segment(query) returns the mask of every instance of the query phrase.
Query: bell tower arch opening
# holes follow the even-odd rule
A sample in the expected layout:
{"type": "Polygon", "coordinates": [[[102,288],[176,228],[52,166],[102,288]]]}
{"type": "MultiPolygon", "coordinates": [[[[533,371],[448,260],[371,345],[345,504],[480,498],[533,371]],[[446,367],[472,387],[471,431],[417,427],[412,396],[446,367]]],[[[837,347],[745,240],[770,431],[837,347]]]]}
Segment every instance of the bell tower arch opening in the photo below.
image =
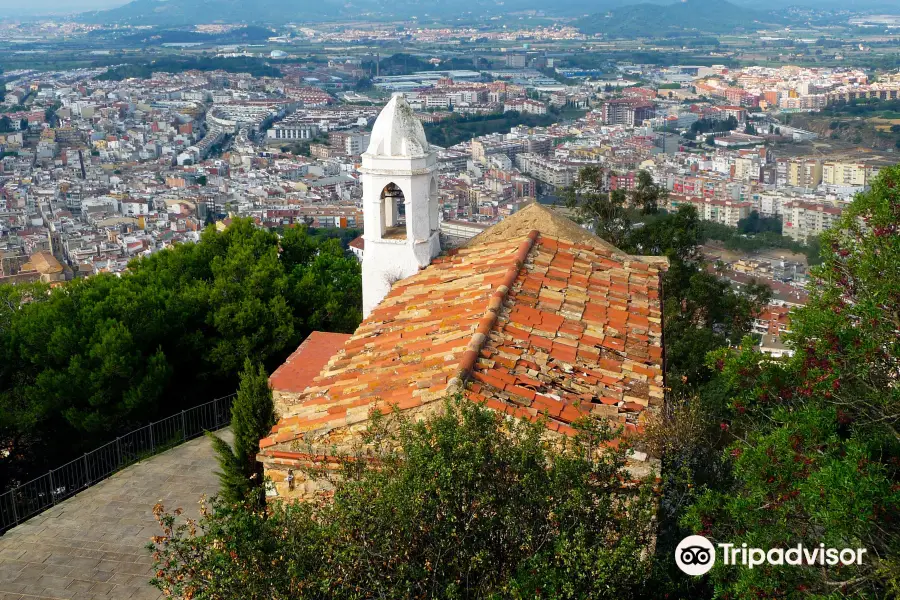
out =
{"type": "Polygon", "coordinates": [[[401,188],[395,183],[391,182],[382,189],[380,199],[382,207],[380,213],[382,218],[381,223],[381,239],[403,240],[407,238],[405,197],[401,188]]]}

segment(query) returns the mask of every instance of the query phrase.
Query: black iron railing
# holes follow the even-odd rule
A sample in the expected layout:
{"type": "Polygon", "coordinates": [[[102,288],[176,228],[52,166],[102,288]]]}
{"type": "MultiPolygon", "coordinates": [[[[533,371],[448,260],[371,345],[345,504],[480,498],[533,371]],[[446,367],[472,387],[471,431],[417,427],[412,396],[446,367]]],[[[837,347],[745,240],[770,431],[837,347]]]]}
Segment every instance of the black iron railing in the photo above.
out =
{"type": "Polygon", "coordinates": [[[176,446],[186,441],[201,435],[206,431],[213,431],[226,426],[230,423],[233,394],[183,411],[130,432],[96,449],[33,480],[16,487],[0,495],[0,534],[69,497],[101,481],[127,466],[176,446]]]}

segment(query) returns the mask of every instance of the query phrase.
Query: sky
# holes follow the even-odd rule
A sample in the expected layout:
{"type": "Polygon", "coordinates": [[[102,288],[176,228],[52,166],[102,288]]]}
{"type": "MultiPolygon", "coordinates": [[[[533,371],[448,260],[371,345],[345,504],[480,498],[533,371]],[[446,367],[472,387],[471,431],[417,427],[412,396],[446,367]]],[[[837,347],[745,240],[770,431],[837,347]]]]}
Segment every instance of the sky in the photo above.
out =
{"type": "Polygon", "coordinates": [[[125,4],[129,0],[4,0],[0,0],[0,15],[17,15],[51,13],[71,13],[92,10],[108,9],[125,4]]]}

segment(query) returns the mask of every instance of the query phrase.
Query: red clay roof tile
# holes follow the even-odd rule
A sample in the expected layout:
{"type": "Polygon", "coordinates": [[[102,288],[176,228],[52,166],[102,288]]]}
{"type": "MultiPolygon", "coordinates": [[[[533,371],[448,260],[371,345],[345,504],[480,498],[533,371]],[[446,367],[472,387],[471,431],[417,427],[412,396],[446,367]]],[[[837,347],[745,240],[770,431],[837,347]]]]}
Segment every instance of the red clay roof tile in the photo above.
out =
{"type": "MultiPolygon", "coordinates": [[[[449,252],[416,275],[396,283],[387,297],[351,336],[341,336],[341,350],[303,381],[305,390],[260,445],[263,454],[272,456],[274,445],[298,438],[308,432],[323,431],[365,420],[373,408],[406,410],[440,399],[458,377],[473,377],[465,396],[504,413],[533,420],[546,412],[550,429],[573,435],[571,423],[592,411],[592,406],[618,407],[619,418],[631,425],[651,403],[650,386],[662,390],[661,305],[658,296],[660,268],[605,248],[553,239],[533,232],[524,238],[484,243],[449,252]]],[[[288,362],[273,375],[273,383],[289,371],[288,362]]],[[[292,391],[301,380],[294,375],[292,391]]],[[[303,345],[291,357],[302,355],[303,345]]]]}
{"type": "Polygon", "coordinates": [[[287,392],[302,392],[320,372],[322,369],[352,335],[346,334],[332,333],[317,331],[313,331],[288,359],[277,369],[272,374],[269,379],[272,390],[287,392]]]}

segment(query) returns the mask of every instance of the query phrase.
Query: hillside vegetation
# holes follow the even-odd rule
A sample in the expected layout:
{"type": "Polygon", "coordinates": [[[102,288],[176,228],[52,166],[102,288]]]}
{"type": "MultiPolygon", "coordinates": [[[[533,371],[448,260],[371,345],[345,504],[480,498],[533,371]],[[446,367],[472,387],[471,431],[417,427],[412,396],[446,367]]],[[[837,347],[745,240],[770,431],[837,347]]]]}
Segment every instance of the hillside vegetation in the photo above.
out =
{"type": "Polygon", "coordinates": [[[687,0],[663,6],[645,3],[626,6],[586,17],[577,22],[578,29],[589,34],[603,34],[608,36],[635,37],[663,36],[670,33],[687,30],[709,33],[728,33],[738,31],[751,31],[762,27],[764,23],[771,23],[781,21],[778,17],[763,12],[737,6],[726,1],[710,0],[687,0]]]}
{"type": "Polygon", "coordinates": [[[274,368],[313,330],[352,332],[361,320],[361,279],[359,262],[345,253],[338,240],[317,241],[303,229],[288,229],[280,240],[275,234],[257,229],[249,219],[237,219],[222,234],[211,227],[204,231],[200,243],[183,244],[133,261],[124,276],[98,275],[49,290],[42,286],[0,286],[0,444],[10,455],[0,458],[0,480],[4,487],[25,481],[139,425],[233,392],[246,357],[274,368]]]}
{"type": "Polygon", "coordinates": [[[100,81],[120,81],[131,78],[149,79],[154,72],[180,73],[188,70],[209,71],[220,70],[233,73],[248,73],[256,77],[281,77],[282,73],[277,68],[270,66],[260,59],[241,57],[230,58],[210,57],[201,58],[170,58],[155,60],[148,63],[124,65],[109,68],[106,73],[99,75],[96,79],[100,81]]]}
{"type": "Polygon", "coordinates": [[[433,144],[444,147],[451,146],[478,136],[494,133],[509,133],[511,128],[520,125],[525,125],[531,127],[548,126],[558,122],[561,118],[559,114],[551,113],[540,115],[510,111],[511,112],[483,115],[476,115],[463,118],[452,117],[444,121],[433,124],[426,124],[425,128],[428,138],[433,144]]]}

